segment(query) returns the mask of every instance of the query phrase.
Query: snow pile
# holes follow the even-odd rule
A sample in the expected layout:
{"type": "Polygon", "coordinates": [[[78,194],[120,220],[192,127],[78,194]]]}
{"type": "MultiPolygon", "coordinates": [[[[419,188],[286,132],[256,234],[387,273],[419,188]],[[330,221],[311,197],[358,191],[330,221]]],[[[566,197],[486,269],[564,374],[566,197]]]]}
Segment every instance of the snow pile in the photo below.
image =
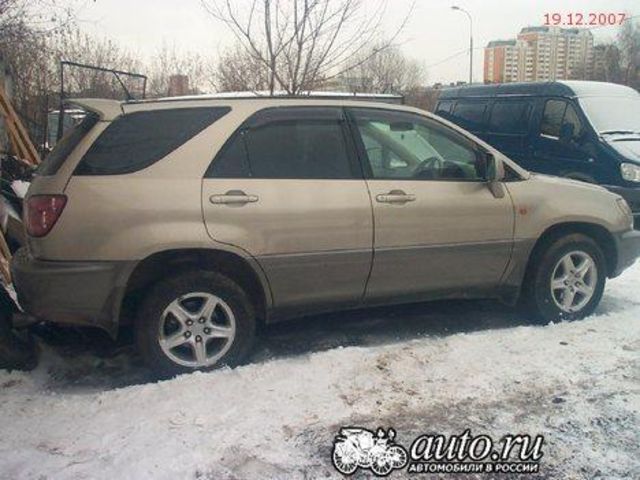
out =
{"type": "Polygon", "coordinates": [[[50,365],[61,360],[50,355],[34,373],[0,373],[0,402],[3,419],[0,441],[0,478],[101,478],[108,479],[179,478],[237,479],[248,478],[313,478],[337,475],[329,461],[333,438],[341,425],[395,427],[399,443],[407,445],[422,432],[460,433],[468,427],[475,434],[485,433],[497,438],[506,433],[545,434],[546,442],[541,473],[552,478],[640,478],[640,296],[638,292],[639,264],[609,284],[599,313],[585,321],[544,326],[522,326],[437,337],[431,336],[376,346],[339,348],[244,366],[236,369],[183,376],[173,380],[104,391],[51,389],[50,365]]]}

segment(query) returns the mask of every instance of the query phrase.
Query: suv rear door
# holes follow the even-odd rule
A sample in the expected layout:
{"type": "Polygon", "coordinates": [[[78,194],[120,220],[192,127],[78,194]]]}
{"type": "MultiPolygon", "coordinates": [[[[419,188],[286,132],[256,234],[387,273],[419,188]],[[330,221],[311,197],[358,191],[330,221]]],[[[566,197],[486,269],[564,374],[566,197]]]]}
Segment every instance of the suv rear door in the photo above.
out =
{"type": "Polygon", "coordinates": [[[372,196],[375,222],[374,262],[365,297],[369,301],[375,302],[434,294],[438,296],[469,289],[492,289],[498,286],[511,255],[514,220],[513,206],[507,191],[503,198],[496,198],[487,187],[482,169],[483,155],[470,140],[452,129],[421,115],[388,110],[359,108],[349,110],[358,132],[362,156],[368,161],[367,182],[372,196]]]}
{"type": "Polygon", "coordinates": [[[347,135],[342,108],[304,107],[262,109],[248,119],[228,140],[214,159],[203,180],[202,204],[207,230],[213,239],[240,247],[257,259],[264,269],[272,289],[275,307],[294,313],[305,308],[355,305],[362,300],[366,280],[371,267],[373,230],[371,201],[355,154],[352,139],[347,135]]]}

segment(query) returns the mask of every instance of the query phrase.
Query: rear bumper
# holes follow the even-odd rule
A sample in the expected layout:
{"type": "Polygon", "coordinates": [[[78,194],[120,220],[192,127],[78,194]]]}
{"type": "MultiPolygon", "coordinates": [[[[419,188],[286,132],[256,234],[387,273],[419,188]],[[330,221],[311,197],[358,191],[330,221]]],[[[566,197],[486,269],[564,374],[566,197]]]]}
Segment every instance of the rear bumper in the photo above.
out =
{"type": "Polygon", "coordinates": [[[621,187],[619,186],[604,185],[608,190],[621,196],[626,200],[630,207],[634,216],[634,227],[636,230],[640,230],[640,188],[621,187]]]}
{"type": "Polygon", "coordinates": [[[127,279],[134,266],[134,262],[97,262],[51,261],[39,260],[30,256],[24,247],[13,256],[11,267],[15,287],[20,305],[27,313],[40,319],[57,323],[100,327],[113,335],[117,333],[119,313],[127,279]]]}
{"type": "Polygon", "coordinates": [[[612,272],[611,277],[615,277],[621,274],[624,270],[632,265],[640,255],[640,231],[636,230],[632,230],[614,235],[617,248],[617,262],[616,269],[612,272]]]}

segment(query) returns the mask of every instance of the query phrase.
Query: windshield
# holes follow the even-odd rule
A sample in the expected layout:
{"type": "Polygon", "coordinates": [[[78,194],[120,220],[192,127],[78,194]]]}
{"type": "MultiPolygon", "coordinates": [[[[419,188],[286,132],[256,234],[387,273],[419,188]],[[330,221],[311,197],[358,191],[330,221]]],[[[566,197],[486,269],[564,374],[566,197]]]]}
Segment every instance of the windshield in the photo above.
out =
{"type": "Polygon", "coordinates": [[[636,133],[640,132],[640,95],[635,96],[615,97],[590,97],[580,98],[579,101],[583,109],[590,120],[593,126],[598,133],[636,133]]]}

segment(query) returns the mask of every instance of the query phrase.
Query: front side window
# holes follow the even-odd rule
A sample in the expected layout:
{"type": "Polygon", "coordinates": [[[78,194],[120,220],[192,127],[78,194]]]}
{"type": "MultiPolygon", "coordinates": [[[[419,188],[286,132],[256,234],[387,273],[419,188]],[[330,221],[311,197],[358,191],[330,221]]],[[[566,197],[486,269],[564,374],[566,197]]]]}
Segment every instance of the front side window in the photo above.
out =
{"type": "Polygon", "coordinates": [[[542,135],[557,138],[575,139],[579,137],[582,131],[582,125],[578,115],[574,107],[566,101],[553,99],[546,102],[540,129],[542,135]]]}
{"type": "Polygon", "coordinates": [[[372,109],[352,109],[352,113],[365,150],[372,178],[385,179],[436,180],[463,181],[479,181],[485,178],[484,165],[471,141],[453,130],[434,121],[417,115],[372,109]]]}
{"type": "Polygon", "coordinates": [[[312,108],[292,109],[290,115],[282,109],[275,113],[268,112],[250,120],[234,134],[214,160],[206,176],[218,178],[243,178],[247,177],[271,179],[349,179],[355,177],[352,159],[346,139],[339,109],[334,112],[318,111],[315,116],[312,108]],[[267,121],[262,121],[260,117],[265,117],[267,121]]]}
{"type": "Polygon", "coordinates": [[[558,138],[560,135],[560,130],[566,106],[566,102],[561,100],[548,100],[545,105],[541,126],[541,134],[558,138]]]}

